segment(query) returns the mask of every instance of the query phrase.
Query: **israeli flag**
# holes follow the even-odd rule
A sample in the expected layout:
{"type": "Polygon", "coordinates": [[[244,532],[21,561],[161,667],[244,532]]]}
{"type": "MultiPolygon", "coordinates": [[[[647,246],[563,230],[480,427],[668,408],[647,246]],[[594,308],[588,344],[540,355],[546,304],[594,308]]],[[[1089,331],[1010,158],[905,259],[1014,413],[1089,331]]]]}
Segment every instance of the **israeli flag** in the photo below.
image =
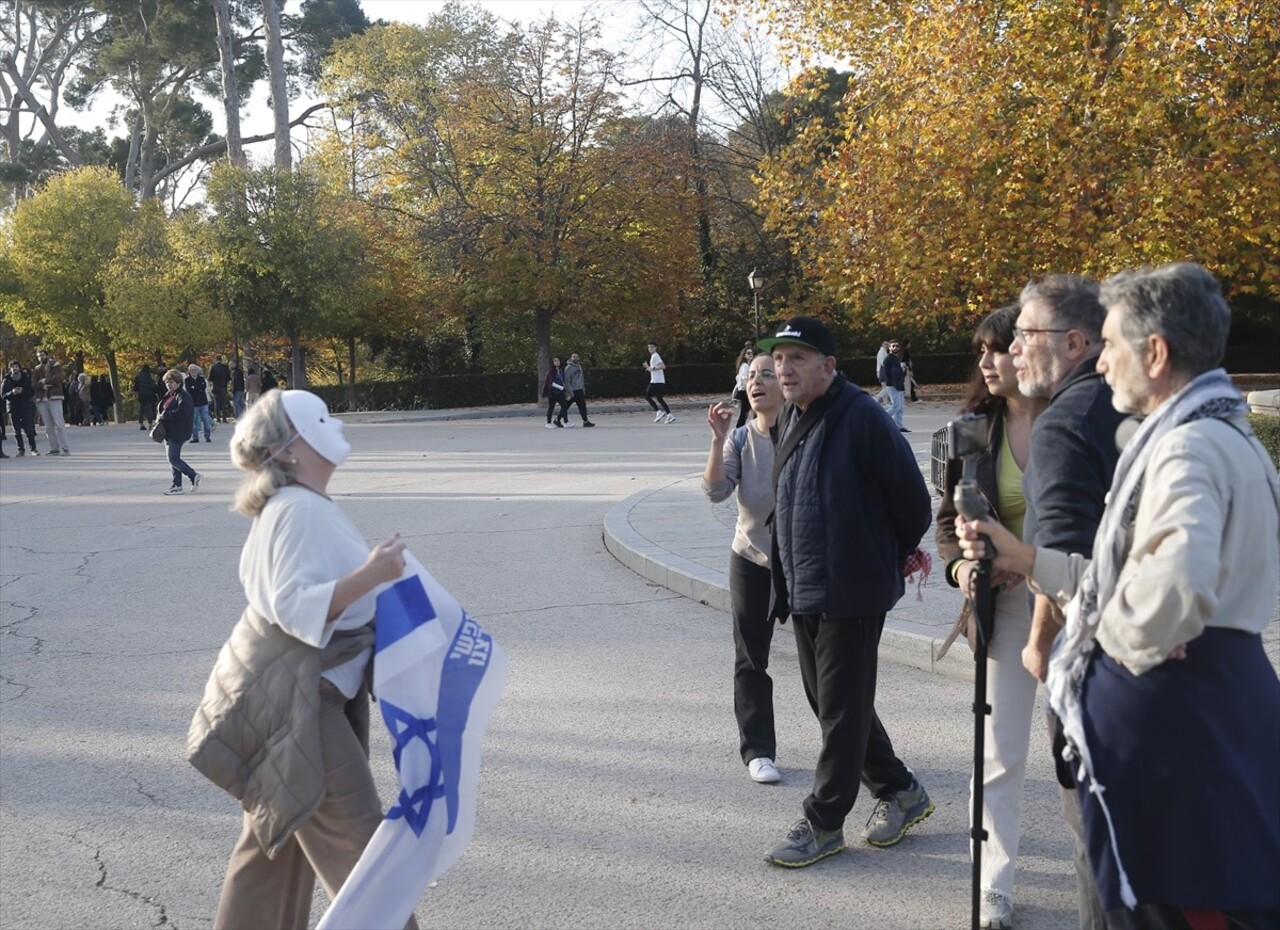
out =
{"type": "Polygon", "coordinates": [[[374,692],[394,745],[393,753],[401,791],[318,927],[399,930],[405,926],[427,887],[461,856],[474,832],[482,736],[502,695],[508,673],[507,657],[492,639],[407,551],[405,576],[377,596],[374,692]]]}

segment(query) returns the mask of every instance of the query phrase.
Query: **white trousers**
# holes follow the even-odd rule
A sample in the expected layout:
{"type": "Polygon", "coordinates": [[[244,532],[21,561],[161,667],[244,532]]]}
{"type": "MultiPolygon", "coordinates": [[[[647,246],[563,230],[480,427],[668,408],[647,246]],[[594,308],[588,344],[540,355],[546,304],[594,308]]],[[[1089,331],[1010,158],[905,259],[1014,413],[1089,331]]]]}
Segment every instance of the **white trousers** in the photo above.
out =
{"type": "MultiPolygon", "coordinates": [[[[981,886],[1011,897],[1020,837],[1020,816],[1037,682],[1022,666],[1021,653],[1027,642],[1031,624],[1025,581],[1000,592],[997,598],[994,628],[988,651],[987,700],[993,712],[985,718],[983,798],[983,825],[988,833],[981,857],[981,886]]],[[[970,781],[970,812],[972,808],[972,775],[970,781]]]]}
{"type": "Polygon", "coordinates": [[[47,400],[38,400],[37,404],[45,429],[50,451],[57,449],[64,453],[69,451],[62,406],[63,402],[61,397],[47,400]]]}

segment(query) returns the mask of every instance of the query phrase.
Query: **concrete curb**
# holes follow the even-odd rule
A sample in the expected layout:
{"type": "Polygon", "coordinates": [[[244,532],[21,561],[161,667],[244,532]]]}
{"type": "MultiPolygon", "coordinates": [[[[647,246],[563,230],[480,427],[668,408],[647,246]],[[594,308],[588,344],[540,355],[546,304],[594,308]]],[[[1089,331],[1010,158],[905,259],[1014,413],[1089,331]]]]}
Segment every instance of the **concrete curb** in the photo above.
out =
{"type": "MultiPolygon", "coordinates": [[[[606,513],[603,526],[603,537],[606,548],[621,563],[642,577],[673,592],[725,613],[730,613],[728,572],[715,570],[688,559],[646,538],[635,530],[631,522],[632,511],[653,496],[688,479],[678,478],[637,492],[619,502],[606,513]]],[[[891,613],[883,631],[880,648],[881,658],[914,668],[961,680],[973,680],[974,672],[971,654],[962,642],[954,645],[942,659],[936,656],[944,639],[899,628],[891,613]]]]}

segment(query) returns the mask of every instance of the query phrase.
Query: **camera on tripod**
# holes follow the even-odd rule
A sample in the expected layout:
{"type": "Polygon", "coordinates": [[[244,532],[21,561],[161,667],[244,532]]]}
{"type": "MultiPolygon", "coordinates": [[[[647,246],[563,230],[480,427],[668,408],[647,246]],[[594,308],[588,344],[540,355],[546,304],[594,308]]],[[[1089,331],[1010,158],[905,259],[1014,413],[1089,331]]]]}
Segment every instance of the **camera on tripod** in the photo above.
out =
{"type": "Polygon", "coordinates": [[[948,450],[951,457],[962,462],[961,479],[956,483],[953,499],[957,512],[969,520],[985,519],[993,516],[994,512],[977,482],[978,459],[987,450],[988,436],[988,419],[986,415],[969,413],[947,423],[948,450]]]}

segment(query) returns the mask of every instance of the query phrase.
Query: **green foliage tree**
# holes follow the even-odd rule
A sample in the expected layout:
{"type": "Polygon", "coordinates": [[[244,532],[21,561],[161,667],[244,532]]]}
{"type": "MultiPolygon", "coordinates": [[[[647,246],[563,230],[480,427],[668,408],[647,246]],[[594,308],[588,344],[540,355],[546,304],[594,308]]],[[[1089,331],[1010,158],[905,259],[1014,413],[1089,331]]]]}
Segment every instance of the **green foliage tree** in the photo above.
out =
{"type": "MultiPolygon", "coordinates": [[[[121,397],[116,358],[117,347],[106,310],[106,276],[124,232],[134,215],[134,200],[107,168],[87,167],[57,175],[36,195],[16,205],[12,221],[10,259],[21,297],[5,301],[5,318],[19,332],[36,333],[73,351],[92,352],[106,359],[115,396],[121,397]]],[[[119,421],[122,411],[117,400],[116,417],[119,421]]]]}
{"type": "Polygon", "coordinates": [[[114,256],[104,275],[105,294],[104,321],[116,347],[171,357],[182,350],[205,347],[230,341],[232,334],[228,317],[199,285],[198,270],[202,267],[203,229],[198,217],[189,213],[169,218],[157,200],[142,202],[132,223],[122,234],[114,256]]]}
{"type": "Polygon", "coordinates": [[[291,385],[302,388],[307,382],[302,340],[304,334],[321,336],[343,331],[348,311],[366,280],[363,256],[365,241],[362,228],[344,213],[341,199],[312,171],[287,172],[273,168],[244,170],[226,164],[215,169],[208,187],[208,200],[213,211],[208,230],[209,275],[216,298],[229,308],[238,331],[282,335],[289,340],[292,358],[291,385]]]}

